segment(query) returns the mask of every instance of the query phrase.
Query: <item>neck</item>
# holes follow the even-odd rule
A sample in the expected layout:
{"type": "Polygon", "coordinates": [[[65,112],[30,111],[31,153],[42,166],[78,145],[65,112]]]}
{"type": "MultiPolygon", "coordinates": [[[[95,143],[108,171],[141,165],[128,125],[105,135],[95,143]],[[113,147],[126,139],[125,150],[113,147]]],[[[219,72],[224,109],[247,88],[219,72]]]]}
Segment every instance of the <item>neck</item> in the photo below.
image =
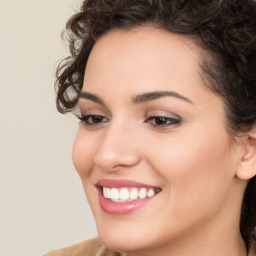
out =
{"type": "MultiPolygon", "coordinates": [[[[128,256],[167,256],[185,256],[189,255],[194,256],[202,255],[213,256],[247,256],[247,252],[245,244],[241,236],[239,224],[240,216],[239,214],[230,214],[230,209],[225,209],[225,206],[221,211],[216,214],[215,217],[210,217],[210,219],[201,220],[188,230],[185,231],[176,238],[172,240],[166,240],[166,243],[163,242],[160,246],[156,247],[153,246],[146,251],[128,252],[128,256]]],[[[239,209],[233,209],[232,213],[239,213],[239,209]]]]}
{"type": "Polygon", "coordinates": [[[167,256],[165,255],[172,256],[188,256],[186,255],[196,256],[201,255],[214,256],[218,255],[219,256],[246,256],[248,255],[245,244],[242,238],[239,233],[236,236],[229,233],[223,232],[223,234],[217,238],[211,237],[206,234],[200,239],[193,237],[193,239],[184,237],[179,241],[173,241],[172,243],[164,244],[160,247],[156,248],[150,248],[146,250],[134,252],[129,252],[125,255],[130,256],[167,256]]]}

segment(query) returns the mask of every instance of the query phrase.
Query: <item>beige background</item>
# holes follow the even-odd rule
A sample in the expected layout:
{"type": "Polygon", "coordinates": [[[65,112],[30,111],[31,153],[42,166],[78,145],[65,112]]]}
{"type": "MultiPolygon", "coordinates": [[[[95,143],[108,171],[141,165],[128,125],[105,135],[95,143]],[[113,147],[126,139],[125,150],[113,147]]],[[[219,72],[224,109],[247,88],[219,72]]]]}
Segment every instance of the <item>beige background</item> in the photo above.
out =
{"type": "Polygon", "coordinates": [[[57,60],[65,56],[67,51],[60,38],[61,31],[66,21],[79,6],[80,0],[0,0],[0,86],[1,90],[0,103],[0,250],[0,256],[33,256],[40,255],[52,249],[61,247],[78,242],[96,235],[96,231],[92,216],[84,196],[83,190],[79,178],[74,169],[71,157],[72,143],[78,127],[78,120],[71,115],[65,116],[58,113],[55,108],[53,84],[54,80],[54,66],[57,60]]]}

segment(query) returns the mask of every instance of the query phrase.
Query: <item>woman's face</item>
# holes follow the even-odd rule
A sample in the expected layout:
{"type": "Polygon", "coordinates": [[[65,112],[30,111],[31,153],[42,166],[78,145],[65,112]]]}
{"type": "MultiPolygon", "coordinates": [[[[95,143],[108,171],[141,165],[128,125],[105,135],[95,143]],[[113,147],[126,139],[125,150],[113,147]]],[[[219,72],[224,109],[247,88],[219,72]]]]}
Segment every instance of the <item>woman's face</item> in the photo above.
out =
{"type": "Polygon", "coordinates": [[[115,30],[108,33],[97,41],[90,55],[85,72],[84,83],[79,101],[82,119],[73,149],[73,161],[83,183],[84,189],[95,218],[100,237],[107,246],[116,250],[133,252],[159,248],[171,245],[173,241],[202,238],[201,235],[211,237],[216,230],[223,233],[239,217],[235,213],[239,211],[241,196],[237,196],[235,174],[238,160],[239,150],[226,131],[224,107],[222,100],[205,87],[200,66],[202,52],[189,39],[161,30],[147,27],[127,31],[115,30]],[[106,191],[105,198],[103,194],[103,186],[106,191]]]}

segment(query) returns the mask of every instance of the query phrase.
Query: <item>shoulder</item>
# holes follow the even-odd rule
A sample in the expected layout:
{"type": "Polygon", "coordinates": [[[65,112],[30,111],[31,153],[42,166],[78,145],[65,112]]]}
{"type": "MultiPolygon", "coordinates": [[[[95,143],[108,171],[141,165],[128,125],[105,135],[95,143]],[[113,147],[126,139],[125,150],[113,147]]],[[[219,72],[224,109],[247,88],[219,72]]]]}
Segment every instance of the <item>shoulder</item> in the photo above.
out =
{"type": "Polygon", "coordinates": [[[102,243],[99,238],[93,238],[74,245],[70,246],[60,249],[52,251],[44,255],[45,256],[95,256],[125,256],[124,254],[112,251],[106,248],[102,243]]]}

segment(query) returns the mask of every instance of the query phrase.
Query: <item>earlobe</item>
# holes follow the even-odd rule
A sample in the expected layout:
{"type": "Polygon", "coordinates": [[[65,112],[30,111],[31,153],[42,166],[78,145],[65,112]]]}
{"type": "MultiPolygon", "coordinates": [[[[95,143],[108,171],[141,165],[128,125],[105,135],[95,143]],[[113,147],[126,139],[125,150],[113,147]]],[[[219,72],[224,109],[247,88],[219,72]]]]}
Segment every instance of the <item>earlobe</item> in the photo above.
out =
{"type": "Polygon", "coordinates": [[[244,153],[243,153],[238,167],[236,171],[236,175],[238,179],[244,180],[248,180],[252,178],[256,175],[256,124],[255,124],[252,129],[248,132],[246,138],[243,143],[244,149],[244,153]]]}

